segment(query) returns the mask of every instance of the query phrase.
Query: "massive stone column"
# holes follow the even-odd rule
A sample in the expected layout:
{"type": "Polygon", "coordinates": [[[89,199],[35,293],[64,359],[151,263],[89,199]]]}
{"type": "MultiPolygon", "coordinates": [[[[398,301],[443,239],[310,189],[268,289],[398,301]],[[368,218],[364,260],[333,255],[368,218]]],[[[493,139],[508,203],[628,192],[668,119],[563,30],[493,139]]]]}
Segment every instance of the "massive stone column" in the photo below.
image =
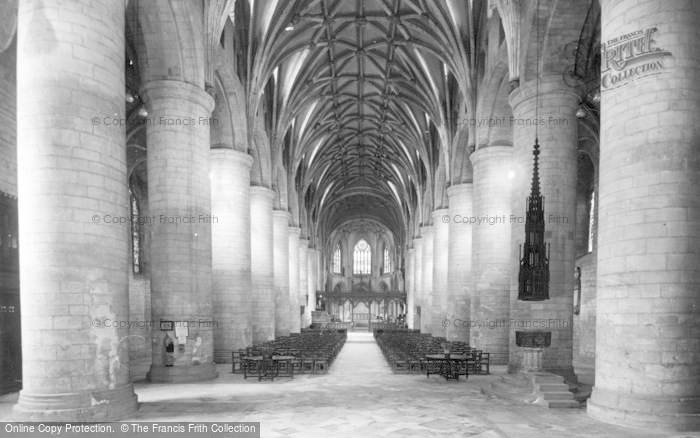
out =
{"type": "Polygon", "coordinates": [[[250,218],[250,170],[253,160],[250,155],[236,150],[219,148],[211,150],[212,222],[212,295],[214,326],[214,350],[216,356],[229,362],[232,352],[252,345],[251,317],[252,305],[250,218]]]}
{"type": "MultiPolygon", "coordinates": [[[[212,277],[211,196],[209,126],[197,124],[155,123],[147,125],[149,210],[154,219],[151,227],[151,280],[152,320],[157,321],[173,321],[173,330],[162,330],[160,326],[152,329],[152,364],[148,379],[158,382],[180,382],[210,379],[218,376],[213,360],[213,332],[211,286],[212,277]]],[[[199,87],[181,81],[159,80],[146,83],[140,93],[153,120],[199,120],[208,118],[214,105],[212,97],[199,87]]]]}
{"type": "Polygon", "coordinates": [[[697,122],[700,117],[700,46],[694,42],[700,40],[700,3],[692,1],[628,0],[617,1],[603,0],[602,5],[602,42],[641,30],[643,41],[632,49],[635,54],[644,49],[653,51],[635,63],[630,59],[620,72],[613,68],[623,46],[604,47],[599,188],[596,349],[595,387],[588,403],[588,413],[594,418],[623,425],[662,430],[700,430],[700,226],[698,186],[700,179],[700,153],[697,122]],[[623,80],[628,71],[637,74],[631,82],[623,80]]]}
{"type": "Polygon", "coordinates": [[[421,332],[426,333],[432,333],[432,325],[433,302],[432,298],[433,290],[433,226],[426,225],[421,228],[421,237],[423,241],[422,248],[422,304],[421,327],[421,332]]]}
{"type": "Polygon", "coordinates": [[[432,211],[433,225],[433,278],[431,316],[431,332],[433,336],[446,337],[447,327],[444,323],[449,321],[447,308],[453,304],[448,302],[448,258],[450,209],[445,208],[432,211]]]}
{"type": "Polygon", "coordinates": [[[405,280],[407,297],[406,306],[406,323],[409,328],[413,328],[415,305],[415,289],[414,285],[415,271],[414,258],[415,254],[415,250],[412,246],[407,252],[405,275],[405,280]]]}
{"type": "Polygon", "coordinates": [[[289,220],[291,215],[287,212],[277,210],[273,212],[273,229],[274,261],[275,325],[275,337],[288,336],[290,332],[290,290],[289,286],[290,278],[289,255],[289,220]]]}
{"type": "MultiPolygon", "coordinates": [[[[448,259],[449,263],[448,272],[448,288],[446,313],[444,319],[448,321],[446,336],[447,340],[469,342],[470,326],[470,312],[472,297],[472,231],[473,225],[470,220],[472,216],[472,183],[465,183],[449,187],[447,191],[450,205],[449,224],[448,259]]],[[[442,221],[441,217],[434,220],[442,221]]]]}
{"type": "Polygon", "coordinates": [[[253,345],[259,345],[274,339],[275,333],[274,255],[273,246],[273,200],[275,195],[274,191],[264,187],[250,186],[251,244],[252,296],[252,313],[253,345]]]}
{"type": "Polygon", "coordinates": [[[137,409],[137,400],[128,374],[128,274],[130,255],[127,229],[119,219],[129,218],[129,201],[126,183],[125,129],[117,122],[125,117],[124,48],[124,3],[79,1],[57,2],[25,1],[19,5],[17,59],[18,184],[23,380],[15,415],[19,421],[108,421],[131,414],[137,409]],[[85,20],[85,15],[100,19],[85,20]]]}
{"type": "Polygon", "coordinates": [[[317,248],[316,253],[316,258],[317,262],[316,271],[317,279],[316,286],[316,290],[319,291],[323,290],[325,284],[324,279],[325,275],[324,274],[325,266],[324,261],[322,255],[321,257],[322,251],[317,248]]]}
{"type": "Polygon", "coordinates": [[[289,309],[290,329],[290,333],[300,333],[301,324],[300,313],[300,276],[299,253],[299,238],[301,230],[299,227],[290,227],[288,231],[289,271],[289,301],[290,305],[289,309]]]}
{"type": "Polygon", "coordinates": [[[413,239],[414,251],[414,282],[414,312],[413,325],[408,327],[417,330],[421,330],[422,324],[421,322],[423,310],[423,285],[422,281],[423,275],[423,253],[422,249],[423,245],[423,239],[419,236],[413,239]],[[420,308],[420,315],[418,312],[418,308],[420,308]]]}
{"type": "MultiPolygon", "coordinates": [[[[514,172],[512,165],[512,146],[491,146],[478,149],[470,156],[474,173],[473,214],[477,221],[472,227],[472,282],[473,286],[471,339],[474,347],[491,353],[491,362],[495,364],[508,364],[509,346],[511,285],[510,278],[513,267],[511,256],[511,194],[514,172]],[[481,223],[477,222],[479,218],[483,219],[481,223]]],[[[518,216],[523,216],[522,211],[518,211],[518,216]]]]}
{"type": "Polygon", "coordinates": [[[308,304],[305,317],[311,322],[312,315],[311,312],[317,310],[315,309],[316,297],[316,292],[318,288],[318,268],[319,264],[317,248],[309,247],[308,250],[307,272],[308,276],[307,284],[308,304]]]}
{"type": "Polygon", "coordinates": [[[307,310],[310,302],[308,294],[308,286],[309,280],[308,276],[309,268],[309,240],[305,238],[299,238],[299,295],[300,305],[304,307],[304,313],[297,316],[300,318],[302,328],[307,328],[311,323],[309,310],[307,310]]]}
{"type": "Polygon", "coordinates": [[[573,299],[575,248],[574,232],[576,201],[578,126],[576,115],[580,99],[575,90],[563,83],[561,74],[541,77],[539,85],[539,121],[532,123],[536,116],[536,80],[528,81],[510,94],[510,100],[514,116],[514,134],[513,159],[514,171],[512,199],[511,290],[510,299],[511,307],[509,371],[518,371],[522,368],[523,349],[516,346],[516,331],[540,331],[551,332],[551,346],[544,348],[542,365],[544,370],[561,375],[570,380],[575,380],[572,364],[573,324],[573,299]],[[533,167],[533,149],[536,125],[539,125],[539,173],[542,193],[545,197],[545,240],[551,247],[549,262],[550,279],[549,286],[549,300],[535,302],[531,301],[518,301],[519,248],[524,242],[524,228],[526,209],[526,198],[530,195],[533,167]]]}

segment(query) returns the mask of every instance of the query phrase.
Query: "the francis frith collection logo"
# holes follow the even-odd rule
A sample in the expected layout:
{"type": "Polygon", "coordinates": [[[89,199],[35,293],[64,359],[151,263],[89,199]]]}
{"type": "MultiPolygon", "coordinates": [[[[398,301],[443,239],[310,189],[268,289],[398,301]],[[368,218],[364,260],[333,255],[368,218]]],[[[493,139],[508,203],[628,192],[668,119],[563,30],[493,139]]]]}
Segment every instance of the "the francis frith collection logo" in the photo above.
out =
{"type": "Polygon", "coordinates": [[[649,28],[628,33],[609,40],[601,44],[601,90],[613,89],[626,84],[635,79],[649,75],[661,73],[664,68],[664,56],[671,56],[671,52],[667,51],[656,46],[656,42],[653,38],[658,28],[649,28]]]}

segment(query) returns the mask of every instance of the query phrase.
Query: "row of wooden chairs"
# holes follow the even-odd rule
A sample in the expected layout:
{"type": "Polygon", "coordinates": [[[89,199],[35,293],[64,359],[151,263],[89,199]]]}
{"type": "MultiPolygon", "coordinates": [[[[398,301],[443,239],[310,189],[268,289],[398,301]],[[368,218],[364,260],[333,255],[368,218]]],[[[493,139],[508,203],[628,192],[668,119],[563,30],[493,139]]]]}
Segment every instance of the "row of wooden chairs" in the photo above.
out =
{"type": "MultiPolygon", "coordinates": [[[[427,360],[427,355],[434,354],[445,354],[442,346],[447,340],[441,337],[433,337],[429,334],[422,334],[415,331],[395,331],[377,330],[374,335],[388,363],[396,373],[437,373],[436,367],[440,366],[436,362],[427,360]]],[[[490,374],[490,357],[489,353],[473,349],[466,343],[453,340],[450,344],[450,354],[468,356],[465,360],[459,363],[459,374],[465,375],[472,374],[490,374]]]]}
{"type": "Polygon", "coordinates": [[[271,352],[275,356],[293,356],[291,363],[294,374],[307,373],[327,373],[330,366],[347,339],[347,332],[343,330],[337,331],[306,331],[302,333],[278,338],[261,345],[238,350],[232,352],[232,373],[245,373],[253,370],[246,369],[247,364],[245,357],[263,355],[264,352],[271,352]]]}

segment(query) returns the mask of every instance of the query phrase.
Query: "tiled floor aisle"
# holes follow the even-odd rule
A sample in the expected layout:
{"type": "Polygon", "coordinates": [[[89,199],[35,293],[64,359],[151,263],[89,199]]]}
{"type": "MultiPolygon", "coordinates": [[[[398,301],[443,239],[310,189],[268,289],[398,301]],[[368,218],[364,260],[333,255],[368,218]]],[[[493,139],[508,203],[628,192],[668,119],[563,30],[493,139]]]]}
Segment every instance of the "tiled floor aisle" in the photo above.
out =
{"type": "MultiPolygon", "coordinates": [[[[353,332],[327,375],[298,375],[292,380],[287,378],[260,382],[255,379],[244,380],[241,374],[230,374],[230,366],[219,366],[220,378],[213,382],[175,385],[147,383],[143,381],[147,363],[133,368],[134,376],[140,375],[135,386],[141,405],[137,414],[127,421],[260,421],[263,437],[468,437],[491,438],[507,437],[520,438],[612,437],[647,438],[700,436],[696,434],[667,434],[615,427],[589,419],[584,410],[547,410],[542,407],[492,398],[481,393],[480,385],[485,385],[497,376],[470,376],[468,381],[447,381],[435,375],[428,379],[423,375],[396,375],[392,373],[371,334],[353,332]]],[[[11,406],[17,400],[15,395],[0,397],[0,419],[8,419],[11,406]]]]}

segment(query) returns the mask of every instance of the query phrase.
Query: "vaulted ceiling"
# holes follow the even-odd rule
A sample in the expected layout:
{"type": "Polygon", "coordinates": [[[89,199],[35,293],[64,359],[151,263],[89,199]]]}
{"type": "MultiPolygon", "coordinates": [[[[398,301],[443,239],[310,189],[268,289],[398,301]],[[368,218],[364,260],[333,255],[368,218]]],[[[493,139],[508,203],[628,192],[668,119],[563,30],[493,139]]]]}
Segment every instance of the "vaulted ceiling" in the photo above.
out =
{"type": "Polygon", "coordinates": [[[439,162],[450,158],[439,154],[448,151],[449,136],[439,122],[451,111],[449,94],[459,93],[461,79],[448,75],[448,71],[463,71],[464,46],[459,25],[468,16],[466,2],[428,2],[420,0],[313,0],[292,2],[261,2],[256,6],[261,34],[272,36],[260,39],[259,74],[269,71],[277,89],[277,107],[272,137],[277,139],[279,149],[290,148],[291,156],[289,165],[312,220],[328,233],[343,222],[358,217],[372,218],[384,224],[399,235],[404,235],[410,215],[423,201],[426,180],[433,180],[439,162]]]}
{"type": "Polygon", "coordinates": [[[406,50],[406,45],[413,45],[410,27],[405,21],[421,19],[423,12],[409,3],[398,1],[322,1],[295,17],[300,23],[305,18],[312,26],[309,33],[309,48],[315,47],[302,72],[312,77],[321,99],[306,116],[308,121],[300,144],[312,154],[308,163],[311,177],[317,180],[316,193],[322,197],[320,204],[320,218],[325,219],[331,229],[346,220],[359,216],[375,217],[394,230],[400,229],[404,199],[415,198],[415,186],[421,175],[421,160],[430,154],[424,136],[429,130],[425,114],[433,112],[429,79],[420,68],[421,61],[414,51],[406,50]]]}

